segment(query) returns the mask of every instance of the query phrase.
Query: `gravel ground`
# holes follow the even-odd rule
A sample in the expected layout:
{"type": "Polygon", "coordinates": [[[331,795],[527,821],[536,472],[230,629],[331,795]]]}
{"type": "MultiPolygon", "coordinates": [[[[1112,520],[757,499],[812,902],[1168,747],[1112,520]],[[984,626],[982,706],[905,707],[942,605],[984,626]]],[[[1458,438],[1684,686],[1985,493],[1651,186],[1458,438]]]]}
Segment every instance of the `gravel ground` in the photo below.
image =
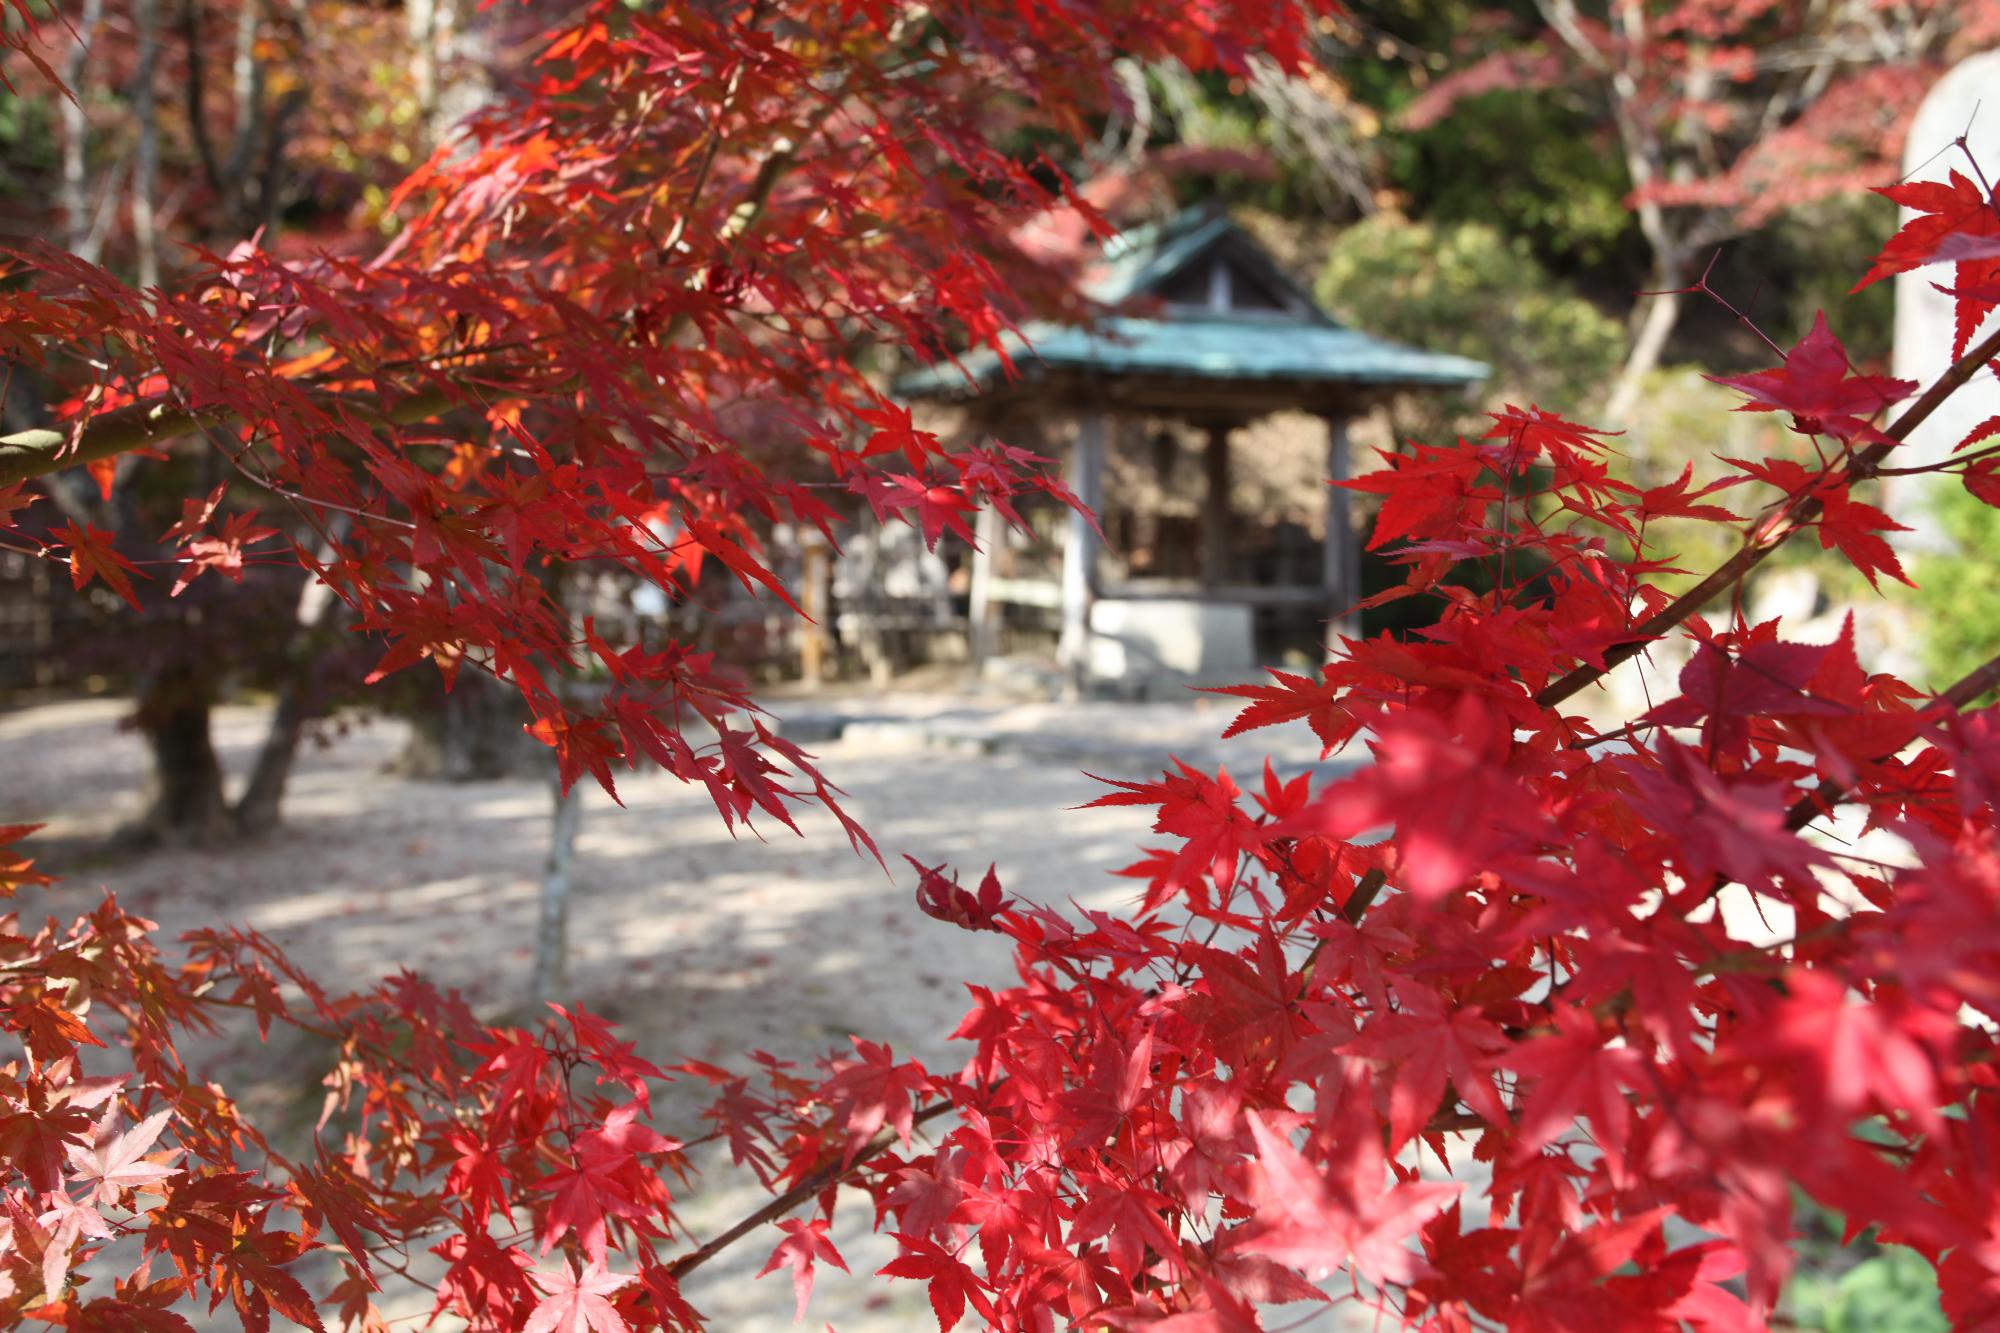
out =
{"type": "MultiPolygon", "coordinates": [[[[849,796],[845,807],[876,836],[893,874],[852,853],[830,817],[802,818],[803,838],[778,827],[731,838],[704,794],[663,776],[631,776],[619,786],[624,808],[590,791],[577,852],[570,977],[576,997],[615,1020],[649,1057],[737,1064],[753,1048],[805,1063],[859,1033],[947,1069],[965,1056],[943,1039],[964,1009],[964,982],[1004,983],[1013,977],[1004,941],[937,924],[915,911],[904,852],[977,874],[994,861],[1009,894],[1049,904],[1111,908],[1130,900],[1130,886],[1107,873],[1132,859],[1148,823],[1143,811],[1073,809],[1105,790],[1080,770],[1131,778],[1156,774],[1170,752],[1254,778],[1268,753],[1287,772],[1314,765],[1318,746],[1302,728],[1219,742],[1227,704],[1004,704],[932,692],[792,699],[775,708],[849,796]]],[[[83,700],[0,713],[0,822],[46,822],[44,861],[68,874],[50,910],[82,908],[104,887],[162,925],[164,939],[201,924],[238,923],[264,930],[329,987],[357,987],[403,966],[462,989],[489,1015],[521,1013],[550,796],[532,779],[449,786],[384,776],[403,740],[399,724],[368,721],[303,754],[288,800],[285,829],[269,838],[213,851],[166,851],[112,861],[84,850],[139,809],[146,757],[117,700],[83,700]]],[[[319,1109],[311,1051],[250,1037],[214,1052],[260,1124],[297,1135],[319,1109]]],[[[783,1275],[749,1281],[774,1241],[758,1237],[707,1268],[688,1293],[721,1331],[791,1328],[792,1296],[783,1275]]],[[[919,1285],[824,1273],[809,1318],[854,1333],[935,1327],[919,1285]]],[[[761,1193],[712,1174],[691,1196],[685,1220],[697,1236],[711,1234],[761,1202],[761,1193]]],[[[227,707],[217,715],[216,739],[230,773],[246,772],[265,719],[260,709],[227,707]]],[[[835,1239],[861,1276],[887,1262],[894,1246],[865,1235],[866,1207],[851,1206],[835,1239]]]]}

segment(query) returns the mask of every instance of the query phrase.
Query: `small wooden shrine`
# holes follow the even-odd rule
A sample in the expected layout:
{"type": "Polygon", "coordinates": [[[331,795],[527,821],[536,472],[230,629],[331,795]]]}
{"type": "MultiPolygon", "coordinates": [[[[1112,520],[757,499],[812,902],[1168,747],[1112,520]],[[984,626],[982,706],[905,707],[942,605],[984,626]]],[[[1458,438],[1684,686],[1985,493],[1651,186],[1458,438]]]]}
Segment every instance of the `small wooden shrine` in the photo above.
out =
{"type": "MultiPolygon", "coordinates": [[[[1001,439],[1066,443],[1067,483],[1092,511],[1106,513],[1106,454],[1110,442],[1164,422],[1199,432],[1202,482],[1196,513],[1151,544],[1163,573],[1107,575],[1098,535],[1089,522],[1072,514],[1061,531],[1060,578],[1036,586],[994,575],[999,530],[989,519],[970,573],[970,638],[975,658],[993,650],[997,617],[1010,600],[1038,602],[1060,611],[1059,663],[1074,684],[1116,684],[1147,673],[1200,679],[1256,666],[1252,620],[1261,611],[1288,608],[1324,621],[1341,617],[1359,598],[1359,551],[1346,490],[1326,486],[1318,566],[1244,559],[1240,536],[1253,516],[1232,512],[1233,435],[1274,412],[1308,412],[1326,422],[1322,479],[1349,476],[1347,422],[1393,392],[1464,389],[1487,376],[1484,364],[1376,339],[1331,318],[1221,211],[1201,208],[1121,235],[1106,245],[1085,291],[1112,312],[1092,328],[1033,323],[1008,339],[1014,374],[990,346],[900,378],[894,392],[907,399],[956,404],[1001,439]]],[[[1173,445],[1161,432],[1156,448],[1173,445]]]]}

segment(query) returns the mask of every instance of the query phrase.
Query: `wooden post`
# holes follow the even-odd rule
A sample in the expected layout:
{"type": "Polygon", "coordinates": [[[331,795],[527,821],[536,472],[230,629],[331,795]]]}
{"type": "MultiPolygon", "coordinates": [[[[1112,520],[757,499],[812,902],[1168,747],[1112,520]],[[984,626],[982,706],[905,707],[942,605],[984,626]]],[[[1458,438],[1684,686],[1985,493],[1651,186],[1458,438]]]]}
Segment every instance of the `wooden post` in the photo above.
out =
{"type": "Polygon", "coordinates": [[[824,539],[817,531],[809,531],[802,537],[803,609],[810,619],[801,626],[801,662],[802,682],[809,687],[818,687],[824,680],[827,637],[827,619],[829,612],[830,554],[824,539]]]}
{"type": "MultiPolygon", "coordinates": [[[[1327,486],[1322,583],[1328,606],[1327,646],[1329,658],[1334,655],[1338,635],[1354,636],[1359,632],[1358,616],[1348,614],[1360,597],[1360,554],[1352,521],[1350,492],[1336,485],[1327,486]]],[[[1349,447],[1346,416],[1328,415],[1326,469],[1329,482],[1344,481],[1349,477],[1349,447]]]]}
{"type": "MultiPolygon", "coordinates": [[[[1081,692],[1088,656],[1090,603],[1094,600],[1099,539],[1093,520],[1073,511],[1067,517],[1063,550],[1062,575],[1062,626],[1057,658],[1065,676],[1067,690],[1072,696],[1081,692]]],[[[1093,412],[1083,417],[1069,457],[1067,484],[1080,501],[1094,515],[1102,505],[1101,484],[1107,428],[1105,414],[1093,412]]]]}
{"type": "Polygon", "coordinates": [[[1229,437],[1233,426],[1225,421],[1209,424],[1205,452],[1206,487],[1202,512],[1201,541],[1201,575],[1204,585],[1213,587],[1229,582],[1231,545],[1229,437]]]}
{"type": "Polygon", "coordinates": [[[991,594],[994,561],[998,545],[1004,538],[999,512],[990,504],[980,509],[975,522],[976,549],[973,553],[970,574],[968,616],[968,644],[971,661],[976,671],[998,649],[991,594]]]}

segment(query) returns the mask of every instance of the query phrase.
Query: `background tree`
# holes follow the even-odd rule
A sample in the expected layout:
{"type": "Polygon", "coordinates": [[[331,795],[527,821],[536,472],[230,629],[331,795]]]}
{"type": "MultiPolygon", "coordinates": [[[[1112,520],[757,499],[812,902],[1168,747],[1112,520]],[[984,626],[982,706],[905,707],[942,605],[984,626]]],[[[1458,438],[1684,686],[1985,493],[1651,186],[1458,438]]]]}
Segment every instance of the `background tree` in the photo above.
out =
{"type": "MultiPolygon", "coordinates": [[[[1792,1264],[1793,1188],[1923,1258],[1955,1324],[1979,1328],[2000,1311],[2000,1108],[1991,1079],[2000,1024],[1999,800],[1990,660],[1934,696],[1867,669],[1853,634],[1806,645],[1734,607],[1742,580],[1790,542],[1815,541],[1885,587],[1903,577],[1869,488],[1906,436],[2000,353],[2000,334],[1971,346],[1930,386],[1864,373],[1820,321],[1765,369],[1723,381],[1794,438],[1789,449],[1643,487],[1612,476],[1603,432],[1531,407],[1501,410],[1481,438],[1419,444],[1349,485],[1382,498],[1372,538],[1408,571],[1395,596],[1439,607],[1423,633],[1349,641],[1322,672],[1233,687],[1237,732],[1304,722],[1332,753],[1360,741],[1374,761],[1334,777],[1236,779],[1185,765],[1108,787],[1100,803],[1157,811],[1129,911],[1070,914],[920,866],[917,906],[944,926],[1008,937],[1020,982],[972,991],[963,1067],[942,1073],[862,1038],[815,1070],[653,1063],[575,1006],[531,1028],[494,1026],[408,975],[350,997],[326,992],[252,932],[201,931],[169,962],[113,900],[73,926],[0,928],[0,1023],[23,1051],[0,1069],[0,1140],[8,1144],[0,1316],[22,1326],[180,1328],[179,1301],[229,1302],[245,1324],[380,1326],[373,1293],[434,1260],[436,1308],[485,1330],[699,1327],[679,1281],[753,1233],[807,1309],[835,1211],[859,1189],[900,1250],[880,1275],[924,1284],[943,1329],[969,1311],[995,1328],[1259,1329],[1268,1306],[1352,1300],[1440,1328],[1761,1327],[1792,1264]],[[336,1042],[324,1131],[308,1159],[283,1159],[175,1051],[187,1031],[235,1008],[336,1042]],[[706,1122],[772,1198],[699,1244],[682,1243],[686,1134],[654,1126],[653,1086],[674,1075],[716,1090],[706,1122]],[[1671,692],[1638,718],[1594,720],[1579,702],[1612,670],[1676,635],[1693,649],[1671,692]],[[1734,551],[1678,593],[1654,524],[1670,515],[1737,533],[1734,551]],[[1493,1170],[1482,1198],[1418,1170],[1456,1137],[1493,1170]],[[1892,848],[1808,837],[1845,807],[1892,848]],[[341,1269],[322,1304],[294,1272],[309,1252],[341,1269]],[[83,1076],[107,1036],[127,1048],[131,1076],[83,1076]],[[1738,931],[1745,912],[1783,923],[1762,940],[1738,931]],[[122,1235],[154,1262],[123,1267],[122,1235]]],[[[150,447],[222,455],[245,487],[293,507],[324,545],[290,549],[386,646],[376,670],[486,671],[523,693],[568,782],[644,761],[709,789],[724,820],[773,820],[839,793],[712,662],[681,644],[619,647],[566,613],[560,571],[605,560],[671,589],[707,560],[785,597],[755,552],[757,519],[822,517],[829,484],[938,538],[977,506],[1060,489],[1002,444],[949,450],[875,395],[845,350],[864,332],[932,356],[1005,329],[1022,291],[1058,279],[1007,242],[1071,190],[1053,165],[1029,171],[991,135],[1075,143],[1116,92],[1117,56],[1245,73],[1244,32],[1297,62],[1308,34],[1295,6],[899,9],[764,2],[711,11],[590,7],[551,30],[517,100],[481,115],[466,151],[435,156],[394,200],[408,224],[375,260],[204,259],[183,285],[144,295],[57,248],[23,248],[24,282],[0,291],[7,347],[83,390],[75,413],[0,440],[0,506],[32,509],[31,482],[150,447]],[[588,656],[610,681],[587,700],[560,684],[588,656]],[[767,447],[799,460],[788,476],[758,466],[767,447]]],[[[1982,190],[1894,237],[1864,281],[1994,249],[2000,206],[1982,190]]],[[[10,524],[4,540],[123,596],[150,575],[92,524],[10,524]]],[[[210,579],[270,541],[197,510],[174,537],[176,573],[210,579]]],[[[1993,447],[1976,437],[1934,467],[1979,484],[1993,447]]],[[[0,891],[39,879],[7,829],[0,891]]]]}
{"type": "MultiPolygon", "coordinates": [[[[1415,222],[1384,213],[1343,230],[1330,245],[1316,290],[1329,309],[1372,332],[1410,344],[1472,357],[1494,368],[1491,378],[1477,389],[1477,401],[1534,401],[1557,412],[1579,412],[1615,370],[1623,345],[1622,329],[1590,302],[1545,271],[1522,238],[1507,239],[1494,227],[1475,223],[1443,224],[1415,222]]],[[[1396,440],[1437,438],[1477,412],[1477,403],[1460,396],[1454,400],[1397,406],[1396,440]]]]}
{"type": "Polygon", "coordinates": [[[1403,108],[1403,124],[1422,129],[1479,99],[1478,119],[1487,120],[1493,90],[1528,88],[1580,99],[1586,126],[1609,126],[1627,197],[1649,257],[1646,292],[1624,368],[1607,399],[1605,415],[1615,423],[1627,420],[1647,373],[1660,363],[1691,286],[1717,246],[1799,207],[1896,180],[1904,130],[1923,93],[1952,58],[2000,37],[2000,7],[1937,0],[1887,7],[1861,3],[1785,6],[1612,0],[1595,5],[1569,0],[1535,0],[1530,23],[1513,7],[1496,7],[1458,59],[1462,67],[1403,108]]]}
{"type": "MultiPolygon", "coordinates": [[[[278,251],[368,248],[387,188],[432,148],[415,74],[426,63],[393,12],[350,4],[88,2],[45,28],[73,97],[39,83],[23,87],[23,119],[52,142],[43,153],[22,152],[10,220],[21,235],[56,236],[77,257],[107,263],[147,287],[179,275],[189,244],[228,254],[262,236],[278,251]]],[[[293,757],[307,728],[359,680],[342,647],[338,602],[304,593],[295,573],[275,572],[251,564],[177,594],[172,580],[141,581],[132,607],[100,606],[84,636],[66,646],[72,667],[136,683],[135,723],[154,753],[153,799],[122,841],[204,841],[268,829],[277,819],[293,757]],[[211,737],[211,705],[236,684],[259,684],[279,695],[271,729],[240,792],[230,800],[211,737]]],[[[102,462],[91,475],[52,483],[45,492],[67,522],[101,526],[130,560],[165,560],[172,548],[153,539],[182,520],[186,504],[210,510],[207,523],[250,522],[250,506],[216,492],[229,468],[214,451],[161,469],[102,462]]],[[[14,359],[5,404],[7,430],[34,426],[48,396],[64,390],[14,359]]],[[[310,526],[267,513],[254,525],[311,547],[319,540],[310,526]]]]}

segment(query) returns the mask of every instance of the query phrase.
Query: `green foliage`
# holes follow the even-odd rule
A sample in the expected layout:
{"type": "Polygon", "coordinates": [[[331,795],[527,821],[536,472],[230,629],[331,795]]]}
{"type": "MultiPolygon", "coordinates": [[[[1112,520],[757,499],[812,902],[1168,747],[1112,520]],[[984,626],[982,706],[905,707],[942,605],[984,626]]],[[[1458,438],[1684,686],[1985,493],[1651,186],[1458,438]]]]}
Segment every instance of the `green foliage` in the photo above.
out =
{"type": "Polygon", "coordinates": [[[53,169],[56,159],[55,131],[46,101],[0,94],[0,198],[17,195],[30,196],[40,185],[39,178],[53,169]]]}
{"type": "Polygon", "coordinates": [[[1914,1251],[1900,1246],[1888,1246],[1835,1277],[1822,1272],[1805,1271],[1791,1283],[1785,1298],[1796,1327],[1833,1333],[1947,1333],[1950,1326],[1941,1309],[1936,1278],[1930,1264],[1914,1251]]]}
{"type": "Polygon", "coordinates": [[[1508,235],[1524,237],[1539,257],[1572,259],[1593,267],[1612,261],[1636,233],[1624,200],[1631,187],[1606,125],[1542,91],[1495,91],[1467,101],[1456,113],[1425,129],[1393,132],[1383,142],[1387,174],[1394,189],[1421,203],[1425,217],[1446,224],[1469,222],[1489,223],[1508,235]]]}
{"type": "Polygon", "coordinates": [[[1841,337],[1850,355],[1863,364],[1888,361],[1894,324],[1894,284],[1880,282],[1854,293],[1842,266],[1846,256],[1867,252],[1875,238],[1892,233],[1897,224],[1895,204],[1877,195],[1857,193],[1812,204],[1785,215],[1762,235],[1746,241],[1758,279],[1783,296],[1783,325],[1770,331],[1784,342],[1810,328],[1817,313],[1823,310],[1839,317],[1841,337]]]}
{"type": "MultiPolygon", "coordinates": [[[[1619,365],[1625,337],[1620,325],[1546,272],[1525,244],[1484,223],[1417,223],[1377,216],[1347,229],[1335,240],[1317,284],[1318,296],[1337,314],[1372,333],[1423,347],[1477,358],[1493,366],[1494,376],[1479,392],[1481,399],[1532,401],[1555,412],[1582,412],[1619,365]]],[[[1444,403],[1447,411],[1463,415],[1471,403],[1444,403]]]]}
{"type": "Polygon", "coordinates": [[[1971,495],[1954,479],[1941,479],[1928,511],[1952,549],[1952,553],[1928,556],[1917,561],[1913,576],[1920,588],[1912,599],[1920,614],[1925,634],[1925,664],[1932,688],[1941,688],[1964,676],[2000,652],[2000,565],[1967,556],[2000,550],[2000,512],[1971,495]]]}

